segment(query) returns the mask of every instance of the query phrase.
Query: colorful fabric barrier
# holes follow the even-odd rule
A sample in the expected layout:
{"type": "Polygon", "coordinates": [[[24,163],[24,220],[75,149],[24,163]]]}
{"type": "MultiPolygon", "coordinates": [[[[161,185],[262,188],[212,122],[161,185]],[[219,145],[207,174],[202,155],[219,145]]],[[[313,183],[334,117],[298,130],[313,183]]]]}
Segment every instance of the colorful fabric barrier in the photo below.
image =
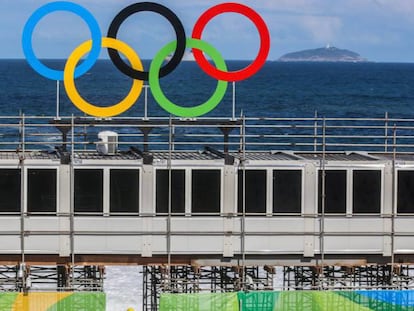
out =
{"type": "Polygon", "coordinates": [[[328,311],[332,310],[339,311],[375,311],[414,311],[414,291],[391,291],[385,290],[383,291],[374,290],[370,291],[296,291],[239,293],[241,311],[283,311],[287,310],[304,311],[328,311]]]}
{"type": "Polygon", "coordinates": [[[67,292],[53,292],[47,293],[41,292],[31,293],[26,294],[20,293],[0,293],[0,311],[81,311],[106,311],[106,297],[104,293],[92,292],[94,293],[86,292],[79,293],[67,292]]]}
{"type": "Polygon", "coordinates": [[[270,292],[253,292],[233,294],[167,294],[161,295],[160,307],[160,311],[219,311],[223,310],[236,311],[341,311],[414,311],[414,291],[408,290],[403,291],[385,290],[369,290],[364,291],[292,291],[270,292]]]}
{"type": "Polygon", "coordinates": [[[162,294],[160,300],[160,311],[186,310],[197,311],[209,310],[220,311],[239,311],[238,294],[236,293],[203,293],[201,294],[162,294]]]}

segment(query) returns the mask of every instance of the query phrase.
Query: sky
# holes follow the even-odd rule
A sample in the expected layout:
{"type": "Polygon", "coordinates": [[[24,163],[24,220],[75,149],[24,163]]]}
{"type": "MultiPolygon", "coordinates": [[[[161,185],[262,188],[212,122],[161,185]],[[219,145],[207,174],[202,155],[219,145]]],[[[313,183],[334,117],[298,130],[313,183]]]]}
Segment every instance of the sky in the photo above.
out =
{"type": "MultiPolygon", "coordinates": [[[[260,14],[268,26],[271,37],[271,48],[268,59],[273,61],[286,53],[329,45],[354,51],[371,61],[382,62],[414,62],[414,0],[239,0],[238,2],[249,6],[260,14]]],[[[90,39],[90,30],[81,18],[69,12],[54,12],[43,18],[37,25],[34,31],[32,40],[35,53],[40,58],[67,58],[75,47],[84,41],[90,39]]],[[[226,13],[216,17],[207,24],[202,38],[217,48],[226,59],[254,59],[259,49],[260,43],[258,31],[252,22],[244,16],[234,13],[226,13]]],[[[142,12],[129,17],[121,26],[118,37],[132,46],[142,59],[152,59],[160,48],[175,38],[173,27],[162,17],[154,13],[142,12]]],[[[39,6],[52,1],[38,0],[0,0],[3,5],[0,11],[0,35],[1,41],[0,58],[24,58],[21,46],[21,38],[22,30],[28,18],[39,6]]],[[[192,29],[199,16],[210,7],[223,2],[215,0],[162,0],[157,2],[171,8],[181,20],[185,28],[187,37],[191,36],[192,29]]],[[[112,20],[118,12],[128,5],[136,2],[129,0],[76,0],[75,2],[83,6],[93,14],[100,25],[102,34],[105,35],[112,20]]],[[[101,57],[106,59],[107,53],[103,50],[101,57]]]]}

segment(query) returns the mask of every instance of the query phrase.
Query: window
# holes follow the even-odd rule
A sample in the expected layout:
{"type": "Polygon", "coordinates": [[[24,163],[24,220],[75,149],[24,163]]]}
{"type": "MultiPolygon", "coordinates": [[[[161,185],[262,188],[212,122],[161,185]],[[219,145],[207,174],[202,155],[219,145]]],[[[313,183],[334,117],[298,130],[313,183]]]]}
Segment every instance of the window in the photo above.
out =
{"type": "Polygon", "coordinates": [[[110,213],[139,213],[139,170],[127,169],[112,169],[110,172],[110,213]]]}
{"type": "Polygon", "coordinates": [[[245,184],[243,184],[243,170],[238,170],[238,212],[241,213],[243,212],[243,206],[244,186],[246,191],[245,200],[245,213],[266,213],[266,170],[245,170],[245,174],[246,178],[245,184]]]}
{"type": "Polygon", "coordinates": [[[192,170],[192,213],[220,213],[221,182],[221,174],[220,170],[192,170]]]}
{"type": "MultiPolygon", "coordinates": [[[[325,202],[325,213],[331,213],[335,214],[340,213],[346,213],[346,170],[326,170],[325,187],[325,193],[326,197],[325,202]]],[[[319,213],[323,212],[322,211],[322,171],[319,171],[319,186],[318,184],[319,192],[319,201],[318,199],[319,213]]]]}
{"type": "Polygon", "coordinates": [[[380,213],[381,205],[381,171],[375,170],[353,170],[353,213],[380,213]]]}
{"type": "Polygon", "coordinates": [[[0,213],[20,213],[21,209],[21,169],[0,169],[0,213]]]}
{"type": "Polygon", "coordinates": [[[103,213],[103,170],[99,169],[76,169],[74,175],[74,208],[76,213],[103,213]]]}
{"type": "Polygon", "coordinates": [[[398,177],[397,206],[397,213],[414,213],[414,171],[398,171],[398,177]]]}
{"type": "MultiPolygon", "coordinates": [[[[171,214],[185,214],[185,170],[171,170],[171,214]]],[[[168,214],[169,187],[169,170],[156,170],[156,214],[168,214]]]]}
{"type": "Polygon", "coordinates": [[[57,169],[28,169],[28,195],[27,208],[29,213],[56,213],[57,191],[57,169]]]}
{"type": "Polygon", "coordinates": [[[302,170],[273,170],[273,213],[301,213],[302,187],[302,170]]]}

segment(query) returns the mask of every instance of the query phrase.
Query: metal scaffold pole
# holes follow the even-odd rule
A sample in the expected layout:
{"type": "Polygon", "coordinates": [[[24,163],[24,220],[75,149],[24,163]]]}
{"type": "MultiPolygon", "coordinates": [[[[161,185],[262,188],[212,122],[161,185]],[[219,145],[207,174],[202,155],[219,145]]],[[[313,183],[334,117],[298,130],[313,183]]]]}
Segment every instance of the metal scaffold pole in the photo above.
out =
{"type": "Polygon", "coordinates": [[[388,119],[389,117],[388,112],[385,112],[385,117],[384,134],[385,134],[384,141],[385,139],[384,144],[384,152],[388,152],[388,128],[389,124],[388,119]]]}
{"type": "Polygon", "coordinates": [[[25,260],[26,262],[25,253],[25,200],[24,190],[25,188],[25,153],[26,149],[25,124],[25,115],[22,113],[20,122],[21,126],[21,154],[19,155],[20,177],[20,230],[20,235],[21,261],[18,271],[17,275],[21,284],[21,289],[25,291],[26,289],[26,267],[25,260]]]}
{"type": "Polygon", "coordinates": [[[170,114],[169,121],[169,132],[168,155],[167,165],[168,173],[168,205],[167,228],[167,257],[168,255],[167,262],[167,285],[166,287],[168,292],[170,290],[171,282],[171,224],[172,200],[172,155],[173,129],[172,118],[170,114]]]}
{"type": "Polygon", "coordinates": [[[395,214],[397,209],[396,202],[396,177],[397,179],[396,172],[396,148],[397,138],[396,133],[397,131],[396,126],[394,123],[393,132],[393,147],[392,170],[392,200],[391,223],[391,279],[390,277],[391,284],[389,285],[393,286],[394,280],[394,274],[395,254],[395,214]]]}
{"type": "Polygon", "coordinates": [[[232,83],[233,90],[232,95],[232,119],[233,121],[237,118],[235,118],[236,108],[236,83],[234,80],[232,83]]]}
{"type": "Polygon", "coordinates": [[[56,120],[60,120],[60,82],[58,79],[56,82],[56,120]]]}
{"type": "Polygon", "coordinates": [[[145,85],[143,86],[144,88],[144,120],[148,120],[148,93],[149,85],[145,85]]]}
{"type": "Polygon", "coordinates": [[[74,193],[75,189],[74,184],[74,166],[73,161],[75,157],[75,140],[74,117],[72,113],[71,120],[71,150],[70,173],[70,241],[71,263],[71,286],[73,289],[75,278],[75,247],[74,242],[75,244],[74,227],[74,193]]]}
{"type": "Polygon", "coordinates": [[[318,142],[318,113],[319,112],[315,111],[314,118],[315,118],[314,123],[314,152],[317,152],[318,142]]]}
{"type": "Polygon", "coordinates": [[[246,290],[245,266],[246,256],[246,240],[245,242],[246,236],[246,172],[245,168],[246,156],[246,128],[245,117],[243,114],[242,121],[242,157],[241,161],[242,175],[242,187],[243,191],[242,206],[242,212],[241,235],[241,242],[242,262],[241,277],[241,281],[242,291],[246,290]]]}
{"type": "Polygon", "coordinates": [[[319,272],[319,286],[322,290],[323,284],[322,279],[324,274],[325,256],[325,247],[324,243],[325,227],[325,219],[326,197],[326,120],[324,116],[323,121],[322,144],[322,150],[321,173],[321,207],[320,230],[320,245],[321,265],[321,269],[319,272]]]}

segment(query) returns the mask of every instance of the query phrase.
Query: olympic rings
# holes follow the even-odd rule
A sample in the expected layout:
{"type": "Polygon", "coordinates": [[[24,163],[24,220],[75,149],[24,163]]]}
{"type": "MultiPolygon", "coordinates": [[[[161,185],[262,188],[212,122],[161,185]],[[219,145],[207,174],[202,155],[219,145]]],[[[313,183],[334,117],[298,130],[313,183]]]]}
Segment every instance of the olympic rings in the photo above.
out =
{"type": "MultiPolygon", "coordinates": [[[[220,102],[224,96],[227,89],[227,82],[218,80],[218,84],[214,93],[205,103],[194,107],[185,107],[179,106],[171,102],[164,94],[161,89],[159,82],[159,71],[164,59],[176,48],[178,42],[174,41],[164,46],[154,58],[151,64],[149,74],[149,83],[153,96],[161,107],[172,114],[184,117],[197,117],[206,114],[215,108],[220,102]]],[[[186,43],[188,47],[197,48],[207,53],[212,59],[217,67],[221,70],[226,71],[227,67],[224,60],[219,52],[212,46],[204,41],[193,39],[187,39],[186,43]]]]}
{"type": "MultiPolygon", "coordinates": [[[[64,84],[68,96],[75,105],[82,111],[90,115],[102,117],[110,117],[121,114],[131,107],[139,97],[143,87],[143,81],[139,80],[134,80],[129,94],[122,101],[115,105],[108,107],[98,107],[88,103],[81,97],[76,89],[73,77],[74,76],[75,68],[81,57],[90,51],[92,47],[92,40],[90,40],[85,42],[76,48],[69,58],[65,66],[64,75],[64,84]]],[[[103,38],[102,40],[102,47],[107,47],[121,51],[127,58],[130,62],[133,68],[139,70],[144,70],[140,59],[132,48],[123,42],[112,38],[103,38]]]]}
{"type": "Polygon", "coordinates": [[[86,73],[95,63],[99,56],[101,48],[101,32],[98,23],[91,13],[81,6],[75,3],[60,1],[46,4],[35,11],[24,26],[22,38],[22,43],[23,51],[27,60],[31,67],[41,75],[49,79],[56,80],[63,80],[64,73],[61,71],[50,69],[38,60],[34,53],[32,43],[32,37],[35,26],[44,16],[55,11],[69,11],[83,18],[89,27],[91,32],[92,40],[92,49],[85,61],[75,70],[75,78],[76,78],[86,73]]]}
{"type": "MultiPolygon", "coordinates": [[[[167,19],[172,25],[176,34],[177,42],[177,46],[171,59],[160,71],[160,77],[163,77],[172,72],[180,63],[185,52],[186,42],[186,37],[184,28],[181,22],[175,14],[171,10],[164,6],[156,3],[148,2],[142,2],[140,3],[136,3],[129,6],[124,9],[119,13],[117,15],[112,22],[109,28],[107,37],[116,38],[119,29],[122,23],[131,15],[142,11],[151,11],[159,14],[167,19]]],[[[138,71],[134,70],[124,63],[124,62],[120,57],[117,51],[108,49],[109,56],[114,64],[121,72],[134,79],[148,81],[149,73],[147,72],[138,71]]]]}
{"type": "Polygon", "coordinates": [[[246,79],[255,74],[265,63],[270,49],[270,35],[267,27],[263,19],[252,9],[244,5],[236,3],[224,3],[215,6],[203,13],[196,23],[193,30],[192,38],[201,39],[202,32],[207,23],[216,16],[222,13],[229,12],[239,13],[250,19],[256,26],[260,34],[261,44],[259,52],[255,61],[244,69],[238,71],[230,72],[221,71],[211,66],[201,51],[193,48],[193,53],[196,60],[200,67],[208,74],[214,78],[227,81],[238,81],[246,79]]]}
{"type": "Polygon", "coordinates": [[[244,5],[236,3],[222,3],[211,8],[201,15],[194,27],[191,38],[186,38],[184,27],[176,15],[168,8],[154,2],[142,2],[133,4],[125,8],[118,13],[110,25],[107,36],[102,38],[98,23],[89,11],[79,5],[64,1],[57,1],[45,5],[36,10],[28,20],[24,28],[22,38],[23,51],[30,66],[41,75],[47,78],[55,80],[63,80],[67,94],[75,106],[87,114],[98,117],[109,117],[118,115],[129,109],[136,101],[141,93],[144,81],[149,81],[150,88],[154,98],[161,107],[168,112],[180,117],[196,117],[204,115],[214,109],[223,98],[227,89],[227,82],[244,80],[252,76],[264,65],[270,49],[270,35],[267,27],[260,15],[250,8],[244,5]],[[36,58],[32,45],[32,39],[34,28],[41,18],[54,11],[68,11],[81,17],[87,24],[90,29],[92,38],[78,46],[71,54],[67,61],[63,72],[48,68],[36,58]],[[220,14],[229,12],[238,13],[243,15],[252,21],[258,30],[261,43],[257,57],[250,65],[240,71],[228,72],[227,67],[220,53],[212,46],[206,42],[201,40],[202,32],[209,21],[220,14]],[[157,13],[166,18],[173,26],[177,39],[163,47],[156,55],[151,63],[149,71],[144,71],[141,60],[131,47],[116,38],[121,24],[131,15],[143,11],[148,11],[157,13]],[[80,96],[76,88],[74,80],[88,71],[95,63],[99,56],[101,47],[106,47],[113,63],[121,72],[134,79],[129,94],[120,102],[109,107],[100,107],[89,103],[80,96]],[[212,96],[205,102],[193,107],[183,107],[171,102],[164,94],[160,86],[159,79],[171,73],[180,63],[184,55],[186,47],[191,47],[196,61],[203,71],[218,80],[216,89],[212,96]],[[171,51],[173,55],[169,62],[163,66],[163,62],[171,51]],[[119,52],[125,55],[131,65],[126,64],[120,57],[119,52]],[[203,54],[203,52],[209,55],[214,63],[215,67],[211,65],[203,54]],[[82,56],[89,54],[80,66],[76,67],[82,56]]]}

